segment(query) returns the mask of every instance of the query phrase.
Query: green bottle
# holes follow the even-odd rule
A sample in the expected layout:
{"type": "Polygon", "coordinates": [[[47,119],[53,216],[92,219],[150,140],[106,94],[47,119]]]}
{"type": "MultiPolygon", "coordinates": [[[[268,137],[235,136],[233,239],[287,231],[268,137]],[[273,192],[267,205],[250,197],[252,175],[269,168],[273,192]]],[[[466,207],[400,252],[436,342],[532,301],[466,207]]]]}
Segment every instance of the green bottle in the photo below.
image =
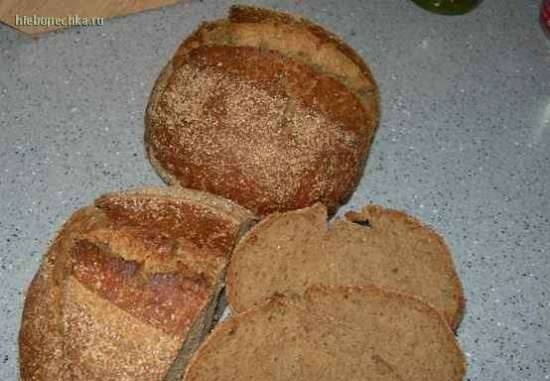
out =
{"type": "Polygon", "coordinates": [[[466,13],[470,11],[476,7],[482,0],[413,0],[416,4],[425,9],[434,12],[442,14],[451,15],[457,15],[466,13]]]}

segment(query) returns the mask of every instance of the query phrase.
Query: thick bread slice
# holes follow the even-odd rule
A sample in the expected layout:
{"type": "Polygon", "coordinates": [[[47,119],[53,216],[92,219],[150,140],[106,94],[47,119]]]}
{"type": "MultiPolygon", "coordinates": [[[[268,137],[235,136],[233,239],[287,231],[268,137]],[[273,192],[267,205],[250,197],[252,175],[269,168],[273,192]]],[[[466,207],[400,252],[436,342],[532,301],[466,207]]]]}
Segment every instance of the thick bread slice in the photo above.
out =
{"type": "Polygon", "coordinates": [[[229,19],[204,24],[181,45],[156,82],[146,112],[145,144],[150,161],[165,182],[222,195],[261,215],[304,207],[320,201],[327,205],[331,214],[352,193],[360,176],[378,120],[378,102],[376,86],[366,64],[346,45],[332,34],[305,20],[281,13],[250,7],[233,7],[229,19]]]}
{"type": "Polygon", "coordinates": [[[209,330],[217,298],[220,292],[228,258],[235,242],[253,220],[252,214],[233,203],[218,197],[173,187],[169,189],[155,188],[138,189],[123,193],[108,194],[98,199],[95,204],[75,212],[60,231],[49,250],[27,293],[19,338],[21,377],[23,381],[122,380],[178,380],[188,358],[209,330]]]}
{"type": "Polygon", "coordinates": [[[312,207],[296,211],[271,215],[250,230],[236,246],[227,275],[227,288],[228,302],[236,312],[241,312],[263,301],[276,293],[302,293],[310,286],[319,284],[353,286],[374,285],[421,297],[443,314],[452,328],[456,328],[460,321],[464,305],[462,288],[449,251],[442,238],[434,231],[404,213],[372,205],[366,207],[359,213],[351,213],[327,226],[327,213],[324,205],[318,204],[312,207]]]}
{"type": "Polygon", "coordinates": [[[327,204],[332,211],[351,194],[359,177],[370,139],[370,134],[365,133],[368,116],[358,99],[344,85],[328,76],[316,72],[303,63],[286,57],[277,52],[248,47],[202,46],[175,58],[169,75],[164,79],[162,89],[157,89],[148,108],[145,139],[148,152],[153,164],[162,166],[159,172],[169,182],[177,180],[184,186],[222,195],[262,215],[278,210],[295,209],[312,204],[319,200],[327,204]]]}
{"type": "Polygon", "coordinates": [[[346,288],[332,289],[316,288],[308,290],[302,297],[294,295],[290,298],[276,297],[267,304],[247,311],[217,326],[194,356],[185,374],[184,381],[238,381],[242,380],[293,381],[459,381],[463,379],[465,371],[465,360],[453,334],[440,314],[428,305],[416,298],[373,288],[346,288]]]}

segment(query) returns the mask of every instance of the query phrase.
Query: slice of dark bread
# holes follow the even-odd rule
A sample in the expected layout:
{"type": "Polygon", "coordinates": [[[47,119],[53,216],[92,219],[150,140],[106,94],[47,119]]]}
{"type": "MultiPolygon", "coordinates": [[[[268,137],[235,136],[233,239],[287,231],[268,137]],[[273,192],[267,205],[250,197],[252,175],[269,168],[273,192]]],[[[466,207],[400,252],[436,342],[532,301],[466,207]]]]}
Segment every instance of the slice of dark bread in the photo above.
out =
{"type": "Polygon", "coordinates": [[[176,188],[147,188],[102,196],[92,205],[76,211],[57,235],[27,293],[19,338],[21,381],[124,381],[143,380],[172,381],[180,378],[188,359],[210,329],[217,299],[222,287],[227,261],[236,241],[253,220],[252,214],[228,200],[199,192],[176,188]]]}
{"type": "Polygon", "coordinates": [[[226,281],[228,300],[233,310],[240,312],[260,303],[276,293],[301,293],[311,286],[316,284],[354,286],[372,285],[418,296],[441,312],[452,328],[456,328],[460,321],[464,305],[462,288],[449,251],[443,240],[436,232],[404,213],[372,205],[366,207],[359,213],[352,212],[328,225],[326,208],[321,203],[312,207],[290,212],[273,214],[265,219],[248,232],[238,244],[233,254],[226,281]]]}
{"type": "Polygon", "coordinates": [[[366,65],[342,42],[321,28],[292,16],[255,8],[234,7],[230,19],[204,24],[182,44],[155,84],[146,112],[145,123],[145,144],[150,161],[162,178],[168,183],[203,190],[229,198],[260,215],[306,207],[319,201],[327,205],[331,213],[351,195],[359,179],[378,120],[378,105],[376,87],[366,65]]]}
{"type": "Polygon", "coordinates": [[[294,295],[288,298],[276,297],[266,304],[237,315],[217,326],[193,357],[182,381],[232,381],[251,380],[276,381],[461,381],[465,372],[465,359],[452,332],[443,317],[434,309],[417,298],[374,288],[313,288],[300,295],[294,295]]]}

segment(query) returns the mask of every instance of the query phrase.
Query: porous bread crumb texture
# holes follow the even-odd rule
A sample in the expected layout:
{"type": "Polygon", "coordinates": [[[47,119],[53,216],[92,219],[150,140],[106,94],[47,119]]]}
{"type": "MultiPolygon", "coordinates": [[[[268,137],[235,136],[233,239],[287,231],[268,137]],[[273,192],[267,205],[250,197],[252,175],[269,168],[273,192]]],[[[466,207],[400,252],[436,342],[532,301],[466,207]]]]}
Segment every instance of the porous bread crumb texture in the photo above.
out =
{"type": "Polygon", "coordinates": [[[438,312],[418,299],[412,297],[377,289],[342,288],[332,289],[317,288],[308,290],[305,295],[288,298],[277,297],[266,304],[247,311],[219,325],[215,329],[192,359],[183,381],[238,380],[258,380],[285,381],[289,380],[348,381],[417,381],[434,380],[459,381],[463,379],[465,371],[464,357],[451,330],[438,312]]]}
{"type": "MultiPolygon", "coordinates": [[[[366,65],[346,45],[318,26],[286,17],[276,17],[278,22],[267,22],[264,14],[262,22],[235,22],[224,20],[204,25],[184,42],[155,85],[147,110],[145,139],[150,160],[165,181],[222,195],[264,216],[274,211],[297,209],[320,201],[327,205],[331,213],[351,194],[359,178],[378,119],[378,103],[376,86],[366,65]]],[[[236,21],[245,18],[243,7],[240,16],[233,12],[236,21]]]]}
{"type": "Polygon", "coordinates": [[[215,197],[201,204],[195,200],[208,197],[198,192],[195,198],[189,191],[181,191],[182,198],[177,197],[179,191],[150,188],[143,192],[116,193],[100,197],[94,205],[77,211],[64,226],[53,243],[31,285],[26,299],[20,335],[20,360],[22,381],[77,380],[163,380],[180,351],[192,352],[198,345],[198,340],[187,343],[188,334],[203,338],[212,315],[210,311],[220,289],[226,262],[243,225],[249,223],[250,213],[214,206],[223,201],[215,197]]]}
{"type": "MultiPolygon", "coordinates": [[[[298,87],[308,83],[304,80],[290,85],[287,77],[277,82],[264,75],[270,70],[284,76],[288,60],[273,53],[269,54],[247,48],[234,48],[235,54],[230,55],[219,48],[200,48],[194,57],[196,62],[183,64],[173,75],[158,103],[151,113],[147,140],[152,155],[180,180],[182,185],[220,194],[262,214],[277,210],[293,209],[321,200],[333,208],[342,199],[348,196],[357,179],[358,171],[365,152],[366,140],[358,131],[361,116],[359,104],[340,103],[345,89],[341,87],[325,97],[335,99],[334,103],[321,102],[302,92],[304,98],[319,109],[331,107],[342,121],[331,120],[320,112],[303,106],[297,96],[289,97],[288,91],[301,92],[298,87]],[[217,53],[218,60],[199,61],[217,53]],[[215,61],[226,61],[218,67],[215,61]],[[233,68],[235,75],[227,75],[233,68]]],[[[307,86],[312,88],[324,82],[311,80],[307,86]]],[[[296,70],[304,68],[296,65],[296,70]]]]}
{"type": "Polygon", "coordinates": [[[241,312],[264,301],[275,293],[302,293],[310,286],[320,284],[332,286],[359,286],[372,285],[419,296],[443,314],[451,327],[456,328],[461,320],[464,304],[462,287],[456,272],[451,255],[443,240],[436,232],[404,213],[372,205],[365,207],[360,213],[352,213],[328,225],[325,206],[318,204],[312,207],[290,212],[271,215],[248,232],[236,247],[228,270],[227,283],[228,300],[234,311],[241,312]]]}

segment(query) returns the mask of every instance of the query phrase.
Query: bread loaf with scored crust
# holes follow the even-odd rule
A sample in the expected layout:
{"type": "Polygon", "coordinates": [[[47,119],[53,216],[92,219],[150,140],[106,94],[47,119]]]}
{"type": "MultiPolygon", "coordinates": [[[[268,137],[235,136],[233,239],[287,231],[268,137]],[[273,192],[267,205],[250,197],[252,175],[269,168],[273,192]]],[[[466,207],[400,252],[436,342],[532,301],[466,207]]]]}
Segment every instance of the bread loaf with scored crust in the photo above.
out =
{"type": "Polygon", "coordinates": [[[185,55],[191,50],[203,45],[244,46],[276,51],[284,55],[298,60],[344,83],[362,102],[370,117],[370,125],[365,127],[372,132],[376,127],[379,111],[378,90],[370,69],[359,55],[336,35],[302,17],[268,9],[241,5],[235,5],[230,8],[228,18],[211,22],[204,22],[180,47],[175,55],[185,55]]]}
{"type": "Polygon", "coordinates": [[[434,231],[417,220],[402,212],[371,205],[358,212],[349,212],[345,217],[328,224],[326,208],[320,204],[305,209],[271,215],[252,228],[239,242],[234,252],[227,276],[226,287],[228,301],[234,311],[241,312],[261,303],[276,293],[302,293],[309,287],[320,284],[331,286],[359,286],[372,285],[417,296],[434,306],[445,318],[454,330],[461,320],[464,306],[463,291],[448,248],[442,238],[434,231]]]}
{"type": "Polygon", "coordinates": [[[280,13],[248,7],[233,7],[229,19],[204,24],[182,44],[155,84],[146,112],[145,145],[152,164],[165,181],[221,195],[235,201],[260,215],[266,215],[274,211],[296,209],[321,201],[333,212],[352,192],[360,176],[378,120],[378,98],[376,86],[366,65],[349,47],[324,29],[304,20],[280,13]]]}
{"type": "Polygon", "coordinates": [[[182,381],[238,381],[243,380],[292,381],[461,381],[465,372],[464,356],[458,345],[453,333],[441,315],[434,309],[417,298],[374,288],[313,288],[300,295],[273,298],[266,304],[252,308],[218,325],[193,357],[182,381]]]}
{"type": "Polygon", "coordinates": [[[227,200],[199,192],[176,188],[147,188],[102,196],[92,205],[75,212],[57,235],[27,293],[19,338],[21,374],[22,381],[174,380],[179,378],[188,358],[209,330],[229,255],[237,239],[253,220],[251,213],[227,200]]]}

